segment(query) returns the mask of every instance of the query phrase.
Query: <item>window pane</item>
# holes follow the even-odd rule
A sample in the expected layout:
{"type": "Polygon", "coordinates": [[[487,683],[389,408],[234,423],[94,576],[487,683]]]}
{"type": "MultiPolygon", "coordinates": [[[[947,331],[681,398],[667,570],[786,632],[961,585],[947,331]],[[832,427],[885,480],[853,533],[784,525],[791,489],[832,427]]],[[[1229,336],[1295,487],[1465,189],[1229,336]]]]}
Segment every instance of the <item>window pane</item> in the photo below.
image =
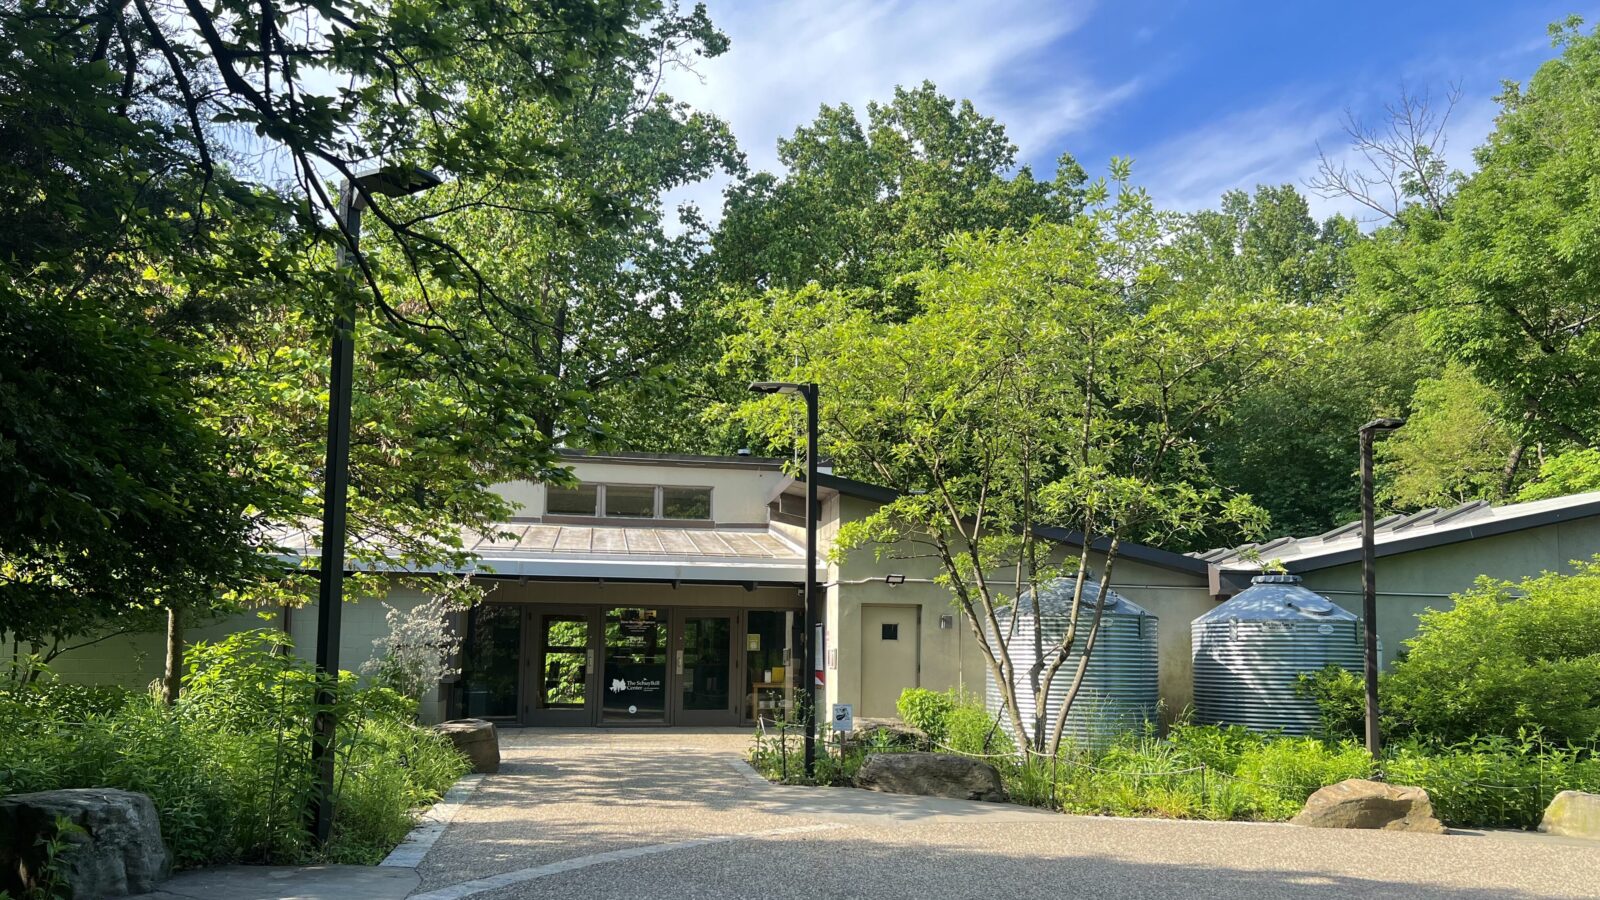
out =
{"type": "Polygon", "coordinates": [[[584,484],[574,488],[551,486],[547,487],[547,514],[581,515],[592,516],[596,515],[597,505],[597,489],[595,485],[584,484]]]}
{"type": "Polygon", "coordinates": [[[663,519],[692,519],[707,520],[711,518],[710,496],[711,492],[708,488],[663,487],[663,519]]]}
{"type": "Polygon", "coordinates": [[[605,516],[613,517],[651,518],[654,514],[654,487],[607,485],[605,495],[605,516]]]}

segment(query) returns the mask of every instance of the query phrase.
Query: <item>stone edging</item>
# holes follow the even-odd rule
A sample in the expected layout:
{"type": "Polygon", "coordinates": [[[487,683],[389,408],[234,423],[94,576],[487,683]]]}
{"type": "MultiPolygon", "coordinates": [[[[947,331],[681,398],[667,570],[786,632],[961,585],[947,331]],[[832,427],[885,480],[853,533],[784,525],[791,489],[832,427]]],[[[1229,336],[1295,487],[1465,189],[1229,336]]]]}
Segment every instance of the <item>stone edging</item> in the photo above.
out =
{"type": "Polygon", "coordinates": [[[459,779],[436,804],[427,811],[409,834],[379,865],[383,866],[415,868],[443,833],[460,809],[477,789],[485,776],[481,774],[468,774],[459,779]]]}

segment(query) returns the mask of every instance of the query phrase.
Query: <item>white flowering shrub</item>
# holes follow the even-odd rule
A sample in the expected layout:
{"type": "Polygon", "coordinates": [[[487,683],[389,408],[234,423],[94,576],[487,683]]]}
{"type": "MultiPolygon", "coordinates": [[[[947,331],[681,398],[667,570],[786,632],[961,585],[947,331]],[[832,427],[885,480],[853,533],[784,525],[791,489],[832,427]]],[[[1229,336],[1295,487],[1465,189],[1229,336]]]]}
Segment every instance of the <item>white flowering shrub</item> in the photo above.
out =
{"type": "Polygon", "coordinates": [[[388,633],[373,642],[376,653],[362,668],[362,673],[406,696],[418,701],[432,687],[458,671],[451,664],[462,646],[462,637],[449,627],[447,616],[464,608],[465,602],[481,596],[481,592],[464,580],[446,588],[410,610],[401,610],[384,602],[388,633]]]}

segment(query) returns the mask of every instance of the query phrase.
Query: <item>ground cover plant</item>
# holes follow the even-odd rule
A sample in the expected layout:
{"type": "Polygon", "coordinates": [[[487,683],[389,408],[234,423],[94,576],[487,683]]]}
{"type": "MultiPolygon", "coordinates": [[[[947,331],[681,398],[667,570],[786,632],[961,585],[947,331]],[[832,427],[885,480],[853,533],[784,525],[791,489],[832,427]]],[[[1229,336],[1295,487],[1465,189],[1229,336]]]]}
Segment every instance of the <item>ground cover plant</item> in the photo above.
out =
{"type": "MultiPolygon", "coordinates": [[[[1013,802],[1078,814],[1230,820],[1284,821],[1294,816],[1317,789],[1346,779],[1384,775],[1390,782],[1422,786],[1429,792],[1441,821],[1456,827],[1534,827],[1554,795],[1564,789],[1600,791],[1600,763],[1593,751],[1542,740],[1527,732],[1519,738],[1489,737],[1453,744],[1409,740],[1390,746],[1376,766],[1360,743],[1349,737],[1296,736],[1254,732],[1242,727],[1175,723],[1159,736],[1153,726],[1142,733],[1125,733],[1099,750],[1067,745],[1055,754],[1021,753],[975,697],[913,689],[902,694],[901,715],[920,735],[879,730],[844,738],[826,732],[814,783],[848,786],[867,757],[873,753],[934,750],[980,757],[997,768],[1013,802]]],[[[751,753],[751,763],[769,779],[805,784],[800,729],[781,723],[758,734],[751,753]]]]}
{"type": "Polygon", "coordinates": [[[437,799],[467,768],[464,759],[440,736],[415,724],[416,703],[384,687],[360,687],[354,676],[344,672],[337,697],[343,711],[336,755],[336,815],[331,842],[319,851],[310,843],[303,820],[311,786],[309,756],[315,692],[310,664],[290,654],[286,635],[257,629],[189,648],[181,698],[171,706],[146,693],[103,688],[86,689],[45,678],[13,681],[0,691],[0,718],[11,724],[0,733],[0,794],[80,787],[116,787],[149,794],[159,811],[163,835],[177,868],[229,863],[378,862],[411,829],[416,811],[437,799]]]}

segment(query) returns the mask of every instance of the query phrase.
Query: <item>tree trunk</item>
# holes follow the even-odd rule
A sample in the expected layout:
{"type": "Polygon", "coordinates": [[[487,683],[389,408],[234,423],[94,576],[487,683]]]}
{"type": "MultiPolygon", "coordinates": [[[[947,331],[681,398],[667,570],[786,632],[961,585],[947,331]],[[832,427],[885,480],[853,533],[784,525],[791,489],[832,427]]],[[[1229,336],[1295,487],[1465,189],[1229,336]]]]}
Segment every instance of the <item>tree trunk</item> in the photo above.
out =
{"type": "Polygon", "coordinates": [[[174,705],[179,698],[184,654],[183,628],[180,609],[177,604],[168,605],[167,620],[165,669],[162,682],[163,688],[163,699],[169,705],[174,705]]]}
{"type": "Polygon", "coordinates": [[[1518,441],[1512,449],[1504,466],[1497,496],[1497,500],[1506,500],[1510,495],[1527,445],[1522,441],[1518,441]]]}

